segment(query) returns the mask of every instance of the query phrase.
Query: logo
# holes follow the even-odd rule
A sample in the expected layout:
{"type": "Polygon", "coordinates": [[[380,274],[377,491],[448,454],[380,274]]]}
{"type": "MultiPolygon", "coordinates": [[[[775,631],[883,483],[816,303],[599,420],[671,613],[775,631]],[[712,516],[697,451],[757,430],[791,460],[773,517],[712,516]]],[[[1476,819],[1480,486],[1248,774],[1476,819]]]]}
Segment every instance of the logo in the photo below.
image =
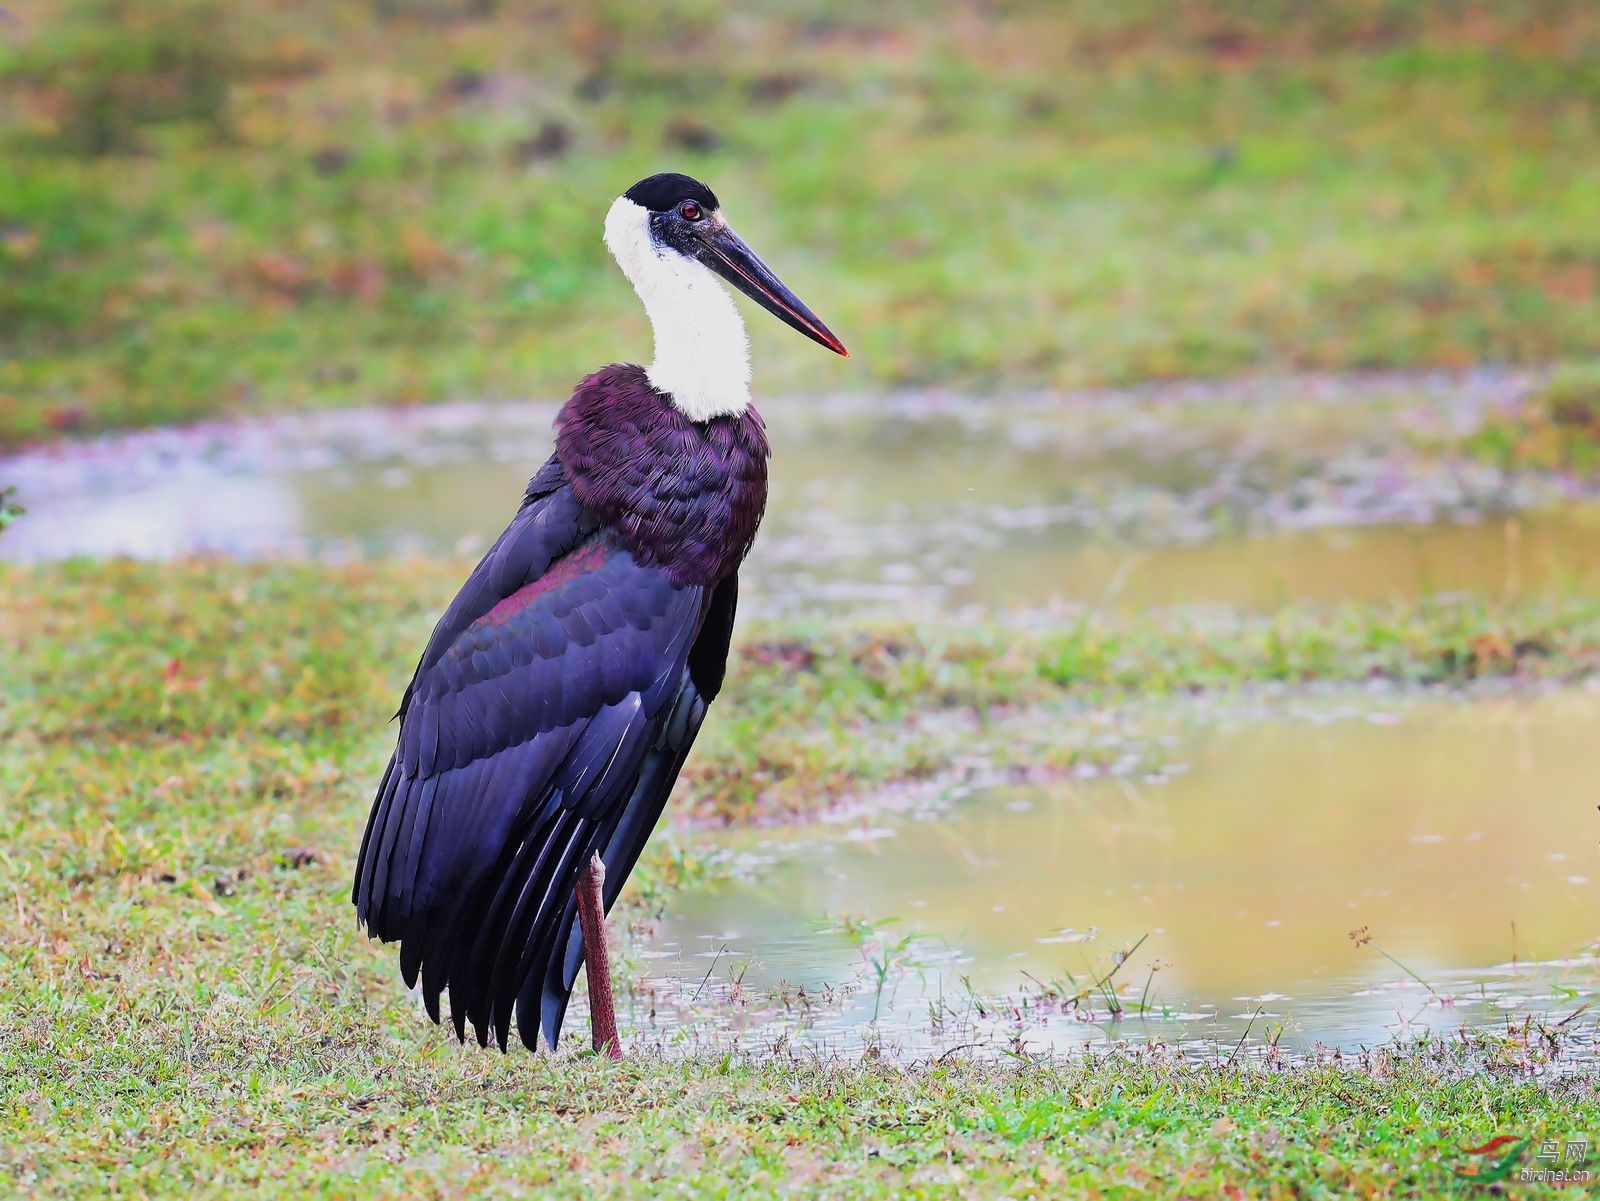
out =
{"type": "Polygon", "coordinates": [[[1460,1148],[1460,1154],[1476,1158],[1463,1166],[1452,1166],[1450,1170],[1457,1178],[1475,1183],[1489,1185],[1513,1180],[1519,1183],[1588,1184],[1594,1176],[1585,1166],[1589,1151],[1589,1139],[1543,1140],[1531,1164],[1524,1163],[1525,1154],[1535,1141],[1530,1138],[1508,1134],[1497,1136],[1479,1146],[1460,1148]]]}

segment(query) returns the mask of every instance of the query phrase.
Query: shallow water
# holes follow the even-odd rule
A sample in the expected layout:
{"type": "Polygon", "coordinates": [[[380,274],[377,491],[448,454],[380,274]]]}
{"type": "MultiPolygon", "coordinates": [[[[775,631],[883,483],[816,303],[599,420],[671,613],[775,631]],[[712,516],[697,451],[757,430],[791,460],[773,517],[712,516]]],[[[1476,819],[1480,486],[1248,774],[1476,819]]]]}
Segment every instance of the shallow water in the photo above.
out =
{"type": "Polygon", "coordinates": [[[738,868],[735,878],[676,896],[669,915],[639,945],[647,981],[633,1019],[660,1039],[743,1037],[756,1044],[782,1039],[840,1052],[872,1044],[912,1057],[971,1042],[1036,1050],[1126,1039],[1226,1052],[1245,1034],[1289,1048],[1334,1047],[1348,1051],[1467,1025],[1503,1025],[1506,1014],[1567,1012],[1600,993],[1600,964],[1587,946],[1600,928],[1594,750],[1600,695],[1565,693],[1472,702],[1410,701],[1332,720],[1272,720],[1184,735],[1158,775],[981,791],[923,815],[859,817],[819,830],[730,831],[720,840],[738,868]],[[1124,1015],[1117,1021],[1102,989],[1075,1006],[1061,1003],[1110,969],[1141,936],[1147,936],[1112,978],[1124,1015]]]}
{"type": "MultiPolygon", "coordinates": [[[[1334,602],[1466,591],[1497,596],[1600,584],[1600,509],[1550,481],[1510,480],[1483,466],[1433,462],[1407,449],[1408,437],[1463,423],[1506,386],[1454,381],[1404,391],[1324,395],[1307,383],[1289,400],[1205,390],[979,401],[934,397],[774,402],[766,407],[775,450],[768,520],[747,567],[746,608],[777,614],[825,605],[906,608],[1033,607],[1056,601],[1129,607],[1189,602],[1265,609],[1289,599],[1334,602]]],[[[28,513],[0,538],[0,555],[21,561],[78,555],[301,554],[333,558],[412,552],[476,554],[500,531],[549,446],[552,405],[465,405],[401,412],[355,411],[144,433],[0,460],[0,481],[15,484],[28,513]]]]}
{"type": "MultiPolygon", "coordinates": [[[[1187,730],[1158,772],[940,795],[914,812],[843,819],[800,830],[729,831],[721,841],[735,872],[719,884],[675,895],[673,912],[634,947],[649,977],[630,999],[633,1036],[673,1044],[704,1039],[920,1056],[971,1043],[1035,1050],[1128,1040],[1223,1056],[1237,1043],[1353,1049],[1528,1013],[1565,1013],[1600,993],[1592,940],[1600,924],[1592,754],[1600,696],[1571,693],[1458,704],[1420,701],[1292,717],[1271,711],[1187,730]]],[[[1371,387],[1341,383],[1175,388],[1075,398],[829,400],[771,404],[773,499],[741,593],[746,611],[1027,607],[1062,601],[1104,606],[1211,604],[1263,610],[1288,602],[1403,599],[1438,593],[1516,596],[1600,587],[1600,503],[1565,484],[1430,459],[1409,449],[1411,436],[1463,429],[1514,391],[1517,381],[1489,375],[1371,387]]],[[[151,432],[0,460],[0,483],[16,483],[28,513],[0,538],[0,556],[23,561],[81,555],[478,553],[500,529],[549,446],[552,406],[459,405],[404,412],[347,412],[151,432]]]]}

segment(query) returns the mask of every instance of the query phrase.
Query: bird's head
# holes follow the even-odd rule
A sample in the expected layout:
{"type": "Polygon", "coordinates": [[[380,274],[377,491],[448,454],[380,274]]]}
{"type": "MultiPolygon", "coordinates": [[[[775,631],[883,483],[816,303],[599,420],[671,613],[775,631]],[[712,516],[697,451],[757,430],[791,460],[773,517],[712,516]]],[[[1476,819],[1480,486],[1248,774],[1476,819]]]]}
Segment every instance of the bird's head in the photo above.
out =
{"type": "Polygon", "coordinates": [[[849,352],[824,323],[773,273],[727,223],[715,194],[704,184],[684,174],[661,173],[639,181],[616,200],[606,218],[606,244],[655,317],[655,302],[681,303],[674,291],[691,292],[702,268],[713,273],[796,330],[843,357],[849,352]]]}

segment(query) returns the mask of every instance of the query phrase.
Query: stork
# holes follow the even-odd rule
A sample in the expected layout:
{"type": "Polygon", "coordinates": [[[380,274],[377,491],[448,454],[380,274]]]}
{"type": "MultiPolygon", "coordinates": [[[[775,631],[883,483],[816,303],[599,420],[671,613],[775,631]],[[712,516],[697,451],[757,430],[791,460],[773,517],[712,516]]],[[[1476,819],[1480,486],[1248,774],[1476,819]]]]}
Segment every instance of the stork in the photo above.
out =
{"type": "Polygon", "coordinates": [[[737,574],[764,514],[769,447],[762,420],[751,403],[745,325],[719,277],[810,339],[844,357],[845,346],[730,228],[711,189],[686,175],[667,173],[644,178],[611,204],[603,239],[644,305],[656,339],[652,365],[610,365],[583,379],[556,418],[555,452],[531,479],[517,513],[439,619],[399,705],[397,743],[375,797],[358,859],[352,900],[369,935],[400,944],[400,972],[437,1024],[444,992],[457,1036],[506,1047],[514,1019],[523,1044],[554,1049],[579,968],[587,971],[594,1049],[619,1058],[604,921],[656,824],[724,675],[736,608],[737,574]]]}

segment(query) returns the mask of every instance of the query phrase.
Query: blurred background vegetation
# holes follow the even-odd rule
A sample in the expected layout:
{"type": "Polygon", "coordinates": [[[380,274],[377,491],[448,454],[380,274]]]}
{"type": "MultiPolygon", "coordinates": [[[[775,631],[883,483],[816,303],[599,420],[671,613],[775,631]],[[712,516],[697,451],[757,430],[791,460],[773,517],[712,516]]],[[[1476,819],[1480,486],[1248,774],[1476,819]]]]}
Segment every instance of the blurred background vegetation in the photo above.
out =
{"type": "Polygon", "coordinates": [[[756,325],[758,384],[765,391],[934,385],[987,390],[1280,370],[1557,362],[1592,357],[1600,324],[1600,8],[1590,0],[1260,0],[770,4],[741,10],[705,1],[508,4],[485,0],[338,0],[252,4],[236,0],[21,0],[0,24],[0,447],[73,431],[299,406],[561,393],[599,363],[649,354],[644,317],[599,242],[607,202],[642,174],[676,168],[709,180],[740,228],[853,347],[848,370],[766,322],[756,325]]]}
{"type": "Polygon", "coordinates": [[[764,1191],[793,1194],[1438,1196],[1459,1153],[1503,1130],[1562,1140],[1600,1127],[1589,736],[1600,707],[1600,0],[779,0],[754,7],[695,0],[0,0],[0,818],[0,1009],[0,1176],[21,1196],[432,1196],[764,1191]],[[621,1072],[455,1051],[399,987],[392,953],[355,931],[347,884],[417,646],[548,450],[548,404],[356,415],[8,451],[99,430],[318,407],[560,397],[597,365],[650,355],[646,319],[599,237],[610,199],[643,175],[668,168],[710,181],[739,229],[852,347],[844,363],[764,317],[750,326],[775,446],[773,505],[744,580],[733,670],[659,837],[624,894],[632,1063],[621,1072]],[[913,1068],[895,1071],[896,1026],[853,1068],[827,1059],[876,1016],[892,961],[913,1068]],[[1348,375],[1057,396],[1083,385],[1298,372],[1348,375]],[[972,1012],[1008,1041],[994,1069],[965,1064],[972,1012]],[[1101,1040],[1119,1056],[1064,1064],[1031,1054],[1101,1040]]]}

